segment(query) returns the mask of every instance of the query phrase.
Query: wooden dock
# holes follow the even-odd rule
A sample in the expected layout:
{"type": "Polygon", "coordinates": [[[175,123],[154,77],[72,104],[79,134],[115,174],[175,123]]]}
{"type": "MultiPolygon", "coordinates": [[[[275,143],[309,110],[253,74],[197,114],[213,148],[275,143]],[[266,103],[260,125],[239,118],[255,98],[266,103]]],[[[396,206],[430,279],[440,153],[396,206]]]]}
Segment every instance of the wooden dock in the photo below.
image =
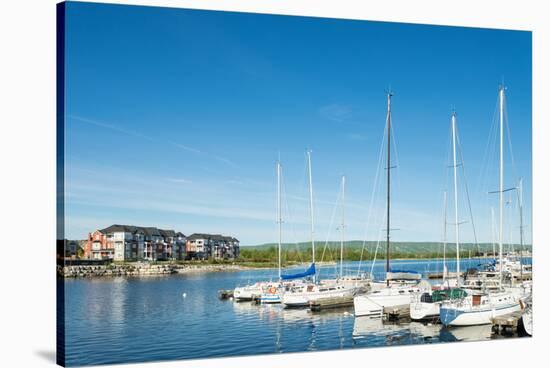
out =
{"type": "Polygon", "coordinates": [[[518,327],[518,323],[522,315],[523,311],[518,311],[511,313],[493,318],[491,319],[492,325],[492,332],[501,335],[512,335],[516,333],[518,327]]]}
{"type": "Polygon", "coordinates": [[[349,307],[353,307],[353,296],[346,296],[344,297],[336,297],[324,298],[314,301],[310,302],[310,307],[311,311],[318,311],[330,309],[349,307]]]}

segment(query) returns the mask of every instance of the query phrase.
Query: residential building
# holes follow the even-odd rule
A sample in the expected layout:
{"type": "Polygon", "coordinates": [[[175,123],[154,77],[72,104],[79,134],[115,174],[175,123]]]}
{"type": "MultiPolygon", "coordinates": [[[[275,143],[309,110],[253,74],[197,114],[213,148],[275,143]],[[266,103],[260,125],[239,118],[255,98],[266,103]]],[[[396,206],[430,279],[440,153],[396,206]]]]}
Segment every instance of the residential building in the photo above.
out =
{"type": "Polygon", "coordinates": [[[117,261],[126,261],[147,260],[151,261],[164,260],[172,260],[183,259],[185,256],[185,235],[180,232],[176,232],[172,230],[163,230],[153,227],[144,227],[129,225],[115,225],[90,233],[84,251],[85,258],[92,259],[111,259],[117,261]]]}
{"type": "Polygon", "coordinates": [[[198,259],[202,260],[207,259],[236,259],[239,255],[239,243],[238,239],[229,236],[225,236],[218,234],[213,234],[195,233],[186,238],[186,259],[198,259]]]}
{"type": "Polygon", "coordinates": [[[64,242],[64,257],[67,258],[73,258],[73,259],[77,257],[79,252],[79,249],[81,249],[81,245],[79,240],[69,240],[65,239],[64,242]]]}

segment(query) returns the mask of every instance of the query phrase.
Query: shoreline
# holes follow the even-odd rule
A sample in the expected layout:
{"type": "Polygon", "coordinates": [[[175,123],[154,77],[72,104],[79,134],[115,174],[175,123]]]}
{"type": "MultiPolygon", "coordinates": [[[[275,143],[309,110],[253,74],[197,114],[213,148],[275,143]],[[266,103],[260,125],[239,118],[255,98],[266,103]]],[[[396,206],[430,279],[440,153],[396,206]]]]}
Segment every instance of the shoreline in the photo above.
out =
{"type": "MultiPolygon", "coordinates": [[[[73,265],[57,266],[57,276],[64,278],[106,277],[131,276],[152,276],[165,275],[221,272],[236,272],[250,270],[263,270],[276,269],[277,266],[267,262],[263,265],[254,265],[255,263],[262,264],[259,262],[250,262],[253,264],[223,263],[192,263],[188,264],[132,262],[128,263],[101,265],[73,265]]],[[[321,262],[320,265],[333,265],[336,263],[321,262]]],[[[292,264],[284,268],[300,266],[303,264],[292,264]]]]}
{"type": "MultiPolygon", "coordinates": [[[[113,263],[105,265],[57,265],[57,275],[62,278],[108,277],[111,276],[124,276],[133,277],[184,274],[206,273],[219,272],[235,272],[251,270],[263,270],[276,269],[278,266],[270,262],[242,262],[220,263],[160,263],[133,262],[129,263],[113,263]]],[[[402,258],[392,260],[394,261],[408,261],[433,260],[438,260],[440,259],[417,257],[415,258],[402,258]]],[[[316,262],[319,267],[334,266],[338,264],[337,262],[316,262]]],[[[283,268],[287,269],[293,267],[308,266],[310,263],[297,263],[287,265],[283,268]]],[[[486,257],[472,257],[469,259],[482,259],[486,257]]],[[[364,260],[363,263],[369,263],[373,260],[364,260]]],[[[358,261],[344,261],[347,262],[360,262],[358,261]]],[[[379,261],[385,261],[381,259],[379,261]]]]}

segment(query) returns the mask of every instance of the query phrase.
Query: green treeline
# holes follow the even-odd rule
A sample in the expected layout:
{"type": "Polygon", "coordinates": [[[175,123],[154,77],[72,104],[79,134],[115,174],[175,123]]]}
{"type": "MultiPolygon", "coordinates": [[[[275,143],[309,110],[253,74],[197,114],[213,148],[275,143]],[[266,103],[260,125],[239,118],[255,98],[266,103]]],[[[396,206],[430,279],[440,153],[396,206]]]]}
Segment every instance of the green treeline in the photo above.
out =
{"type": "MultiPolygon", "coordinates": [[[[443,248],[441,243],[415,242],[394,242],[392,246],[391,258],[396,259],[431,258],[443,258],[443,248]]],[[[274,244],[266,244],[257,246],[244,246],[240,248],[240,261],[259,263],[263,262],[276,263],[278,259],[278,247],[274,244]]],[[[345,242],[343,256],[345,261],[373,260],[375,253],[376,243],[368,241],[363,249],[363,242],[355,241],[345,242]]],[[[311,258],[311,247],[309,243],[300,243],[296,244],[284,244],[281,252],[283,264],[290,264],[300,262],[309,262],[311,258]]],[[[340,244],[336,242],[331,242],[326,244],[320,244],[316,246],[316,261],[338,261],[340,257],[340,244]]],[[[462,244],[460,257],[470,257],[492,255],[493,245],[485,243],[483,244],[462,244]]],[[[384,243],[379,243],[376,259],[386,259],[386,248],[384,243]]],[[[451,258],[456,257],[456,252],[453,244],[447,244],[446,257],[451,258]]],[[[524,246],[524,250],[531,250],[531,245],[524,246]]],[[[507,245],[503,248],[507,251],[513,246],[507,245]]],[[[519,250],[519,245],[514,245],[512,249],[519,250]]]]}

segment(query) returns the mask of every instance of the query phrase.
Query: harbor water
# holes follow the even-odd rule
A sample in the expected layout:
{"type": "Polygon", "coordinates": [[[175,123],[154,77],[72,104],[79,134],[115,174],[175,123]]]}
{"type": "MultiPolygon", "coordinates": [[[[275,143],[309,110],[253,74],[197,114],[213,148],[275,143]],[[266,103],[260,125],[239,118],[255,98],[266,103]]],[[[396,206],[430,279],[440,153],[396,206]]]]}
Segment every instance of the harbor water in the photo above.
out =
{"type": "MultiPolygon", "coordinates": [[[[428,344],[444,342],[491,340],[491,325],[457,328],[445,328],[437,324],[424,324],[412,322],[390,323],[375,319],[353,317],[353,308],[311,313],[308,309],[285,309],[280,305],[258,305],[247,302],[236,303],[231,300],[218,300],[217,291],[260,280],[277,279],[277,269],[230,272],[203,272],[163,276],[137,277],[105,277],[58,280],[65,283],[65,300],[66,362],[69,366],[185,359],[293,352],[301,352],[414,344],[428,344]]],[[[413,270],[426,274],[430,272],[442,272],[441,262],[433,260],[392,261],[393,268],[413,270]]],[[[379,261],[371,268],[376,278],[384,278],[384,261],[379,261]]],[[[335,276],[337,266],[327,266],[320,269],[320,278],[335,276]]],[[[487,260],[465,259],[460,266],[463,271],[487,260]]],[[[345,266],[349,273],[357,272],[360,262],[349,262],[345,266]]],[[[363,262],[360,266],[363,271],[370,272],[371,262],[363,262]]],[[[449,271],[454,272],[454,264],[449,262],[449,271]]]]}

